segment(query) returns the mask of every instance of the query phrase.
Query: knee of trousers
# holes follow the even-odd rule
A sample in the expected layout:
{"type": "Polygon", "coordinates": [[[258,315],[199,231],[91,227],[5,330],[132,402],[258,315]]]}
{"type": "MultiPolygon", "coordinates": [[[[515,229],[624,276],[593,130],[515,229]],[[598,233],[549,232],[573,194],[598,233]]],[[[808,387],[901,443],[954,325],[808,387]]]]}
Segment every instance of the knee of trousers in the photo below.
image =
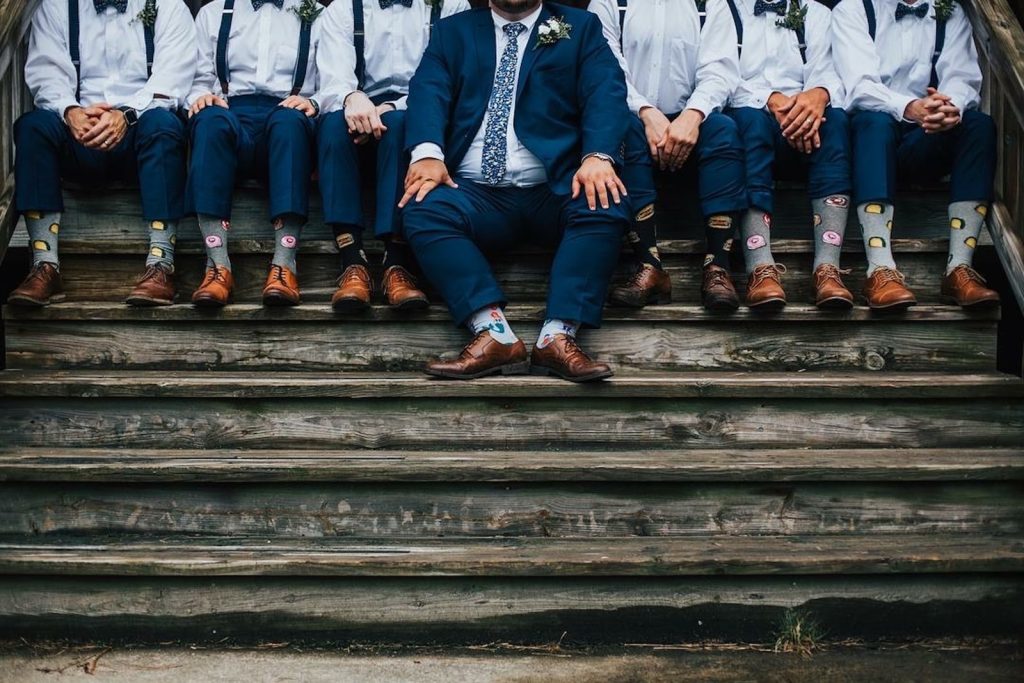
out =
{"type": "Polygon", "coordinates": [[[773,144],[776,124],[772,117],[762,110],[749,107],[741,107],[729,110],[727,114],[736,124],[740,139],[749,146],[752,141],[757,140],[767,141],[773,144]]]}
{"type": "Polygon", "coordinates": [[[30,149],[38,149],[40,144],[56,145],[61,143],[66,139],[68,132],[67,126],[57,113],[45,110],[34,110],[23,114],[14,124],[14,137],[16,146],[27,152],[30,149]]]}
{"type": "Polygon", "coordinates": [[[138,121],[138,137],[146,137],[156,135],[167,135],[183,139],[184,125],[181,119],[171,111],[159,108],[142,112],[138,121]]]}
{"type": "Polygon", "coordinates": [[[235,115],[227,109],[216,106],[208,106],[197,113],[190,119],[190,134],[193,148],[202,148],[204,145],[219,139],[228,138],[235,142],[238,135],[240,125],[235,115]]]}
{"type": "Polygon", "coordinates": [[[406,115],[406,111],[394,111],[383,114],[382,121],[387,129],[383,134],[378,144],[378,159],[382,155],[399,156],[404,153],[406,115]]]}
{"type": "Polygon", "coordinates": [[[358,148],[352,136],[348,131],[348,126],[342,111],[334,111],[321,118],[317,126],[317,145],[321,166],[327,166],[344,155],[350,157],[353,164],[358,154],[358,148]]]}
{"type": "Polygon", "coordinates": [[[997,132],[995,122],[988,114],[972,109],[963,113],[961,124],[964,138],[968,145],[995,150],[997,132]]]}
{"type": "Polygon", "coordinates": [[[899,134],[899,124],[893,117],[886,113],[869,111],[858,111],[850,117],[850,124],[854,146],[859,147],[864,144],[874,144],[895,145],[899,134]]]}
{"type": "Polygon", "coordinates": [[[267,134],[271,136],[282,135],[299,139],[310,139],[315,132],[313,120],[305,114],[299,110],[282,107],[277,107],[267,116],[266,127],[267,134]]]}
{"type": "Polygon", "coordinates": [[[434,196],[444,189],[439,188],[426,197],[423,202],[408,204],[401,213],[402,232],[407,242],[415,246],[417,242],[429,241],[431,237],[440,237],[444,235],[461,234],[466,234],[467,230],[463,227],[463,220],[451,204],[434,196]]]}

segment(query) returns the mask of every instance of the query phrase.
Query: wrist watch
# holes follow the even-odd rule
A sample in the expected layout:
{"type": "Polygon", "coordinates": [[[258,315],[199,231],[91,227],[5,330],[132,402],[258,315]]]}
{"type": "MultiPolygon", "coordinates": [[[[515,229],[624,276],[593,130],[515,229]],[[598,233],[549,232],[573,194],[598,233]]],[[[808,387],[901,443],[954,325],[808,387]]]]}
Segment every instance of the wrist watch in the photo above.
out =
{"type": "Polygon", "coordinates": [[[124,116],[128,127],[130,128],[138,123],[139,115],[136,109],[126,106],[116,107],[124,116]]]}
{"type": "Polygon", "coordinates": [[[321,109],[319,103],[314,98],[309,98],[308,100],[314,110],[313,118],[314,118],[319,116],[321,109]]]}

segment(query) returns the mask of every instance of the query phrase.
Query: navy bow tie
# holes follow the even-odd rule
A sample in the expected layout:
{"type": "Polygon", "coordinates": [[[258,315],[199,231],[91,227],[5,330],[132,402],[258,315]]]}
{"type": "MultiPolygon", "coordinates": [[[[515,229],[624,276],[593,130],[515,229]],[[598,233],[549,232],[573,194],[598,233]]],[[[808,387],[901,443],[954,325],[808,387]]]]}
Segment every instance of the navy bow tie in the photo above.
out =
{"type": "Polygon", "coordinates": [[[929,3],[921,3],[913,5],[908,5],[903,3],[899,3],[896,8],[895,13],[895,19],[898,21],[909,15],[913,15],[920,19],[926,18],[925,17],[929,8],[929,3]]]}
{"type": "Polygon", "coordinates": [[[754,13],[755,17],[763,15],[769,12],[773,12],[780,16],[784,16],[786,13],[786,4],[785,0],[779,0],[776,2],[771,3],[764,0],[757,0],[754,7],[754,13]]]}
{"type": "Polygon", "coordinates": [[[401,5],[407,8],[411,8],[414,0],[379,0],[380,9],[385,10],[395,5],[401,5]]]}
{"type": "Polygon", "coordinates": [[[102,13],[109,7],[116,9],[118,13],[124,14],[127,11],[128,0],[93,0],[94,6],[97,13],[102,13]]]}
{"type": "Polygon", "coordinates": [[[284,0],[252,0],[253,11],[258,11],[262,6],[267,4],[271,4],[275,6],[279,9],[282,9],[283,7],[284,0]]]}

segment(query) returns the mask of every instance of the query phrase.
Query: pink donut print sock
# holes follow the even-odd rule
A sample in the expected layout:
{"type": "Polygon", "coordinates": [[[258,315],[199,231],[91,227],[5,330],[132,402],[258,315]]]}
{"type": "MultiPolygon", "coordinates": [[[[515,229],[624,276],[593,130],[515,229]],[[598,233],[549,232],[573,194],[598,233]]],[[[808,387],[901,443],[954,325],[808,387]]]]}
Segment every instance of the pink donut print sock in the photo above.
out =
{"type": "Polygon", "coordinates": [[[741,225],[741,242],[743,246],[746,268],[748,274],[753,272],[757,267],[764,265],[771,265],[776,262],[771,252],[770,243],[771,216],[762,210],[751,207],[744,216],[741,225]]]}
{"type": "Polygon", "coordinates": [[[230,228],[230,223],[228,219],[206,214],[199,214],[198,219],[199,225],[207,255],[207,267],[217,266],[231,270],[231,265],[228,253],[228,235],[230,228]]]}
{"type": "Polygon", "coordinates": [[[293,214],[287,214],[277,218],[273,221],[275,248],[272,264],[284,267],[293,273],[297,273],[296,257],[302,230],[305,224],[305,219],[293,214]]]}
{"type": "Polygon", "coordinates": [[[842,248],[850,205],[850,196],[837,194],[811,200],[813,214],[815,250],[814,269],[824,264],[830,264],[839,268],[842,248]]]}

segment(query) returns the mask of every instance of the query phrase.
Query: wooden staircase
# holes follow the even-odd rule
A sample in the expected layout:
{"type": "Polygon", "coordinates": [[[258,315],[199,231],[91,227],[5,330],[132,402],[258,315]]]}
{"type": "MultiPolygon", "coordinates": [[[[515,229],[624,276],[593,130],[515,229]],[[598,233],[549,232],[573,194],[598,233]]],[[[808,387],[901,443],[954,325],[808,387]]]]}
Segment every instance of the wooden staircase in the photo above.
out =
{"type": "MultiPolygon", "coordinates": [[[[995,369],[998,312],[970,313],[937,302],[937,281],[946,249],[940,198],[927,193],[906,199],[897,256],[923,303],[902,316],[819,312],[810,305],[805,201],[797,190],[786,191],[775,234],[792,304],[780,315],[709,316],[697,302],[701,242],[686,201],[667,207],[663,251],[676,282],[676,303],[641,310],[609,309],[606,328],[586,335],[585,346],[617,365],[616,379],[593,387],[527,376],[462,383],[430,380],[417,372],[424,360],[465,340],[440,305],[410,316],[377,306],[366,315],[338,317],[327,304],[337,269],[331,241],[314,217],[299,264],[306,302],[294,310],[266,310],[257,302],[270,247],[257,190],[240,190],[232,244],[239,290],[236,304],[213,314],[187,305],[136,311],[121,304],[144,251],[133,193],[70,192],[61,248],[69,300],[39,311],[3,310],[7,367],[0,377],[0,632],[12,636],[211,640],[317,639],[471,643],[484,641],[657,642],[715,639],[770,640],[785,609],[806,610],[835,637],[893,638],[1020,633],[1024,620],[1024,383],[995,369]]],[[[526,339],[540,326],[547,254],[524,252],[498,266],[514,301],[509,318],[526,339]]],[[[202,260],[198,233],[189,227],[179,237],[182,293],[196,285],[202,260]]],[[[863,255],[853,226],[845,265],[863,273],[863,255]]],[[[14,236],[12,258],[25,239],[14,236]]]]}

